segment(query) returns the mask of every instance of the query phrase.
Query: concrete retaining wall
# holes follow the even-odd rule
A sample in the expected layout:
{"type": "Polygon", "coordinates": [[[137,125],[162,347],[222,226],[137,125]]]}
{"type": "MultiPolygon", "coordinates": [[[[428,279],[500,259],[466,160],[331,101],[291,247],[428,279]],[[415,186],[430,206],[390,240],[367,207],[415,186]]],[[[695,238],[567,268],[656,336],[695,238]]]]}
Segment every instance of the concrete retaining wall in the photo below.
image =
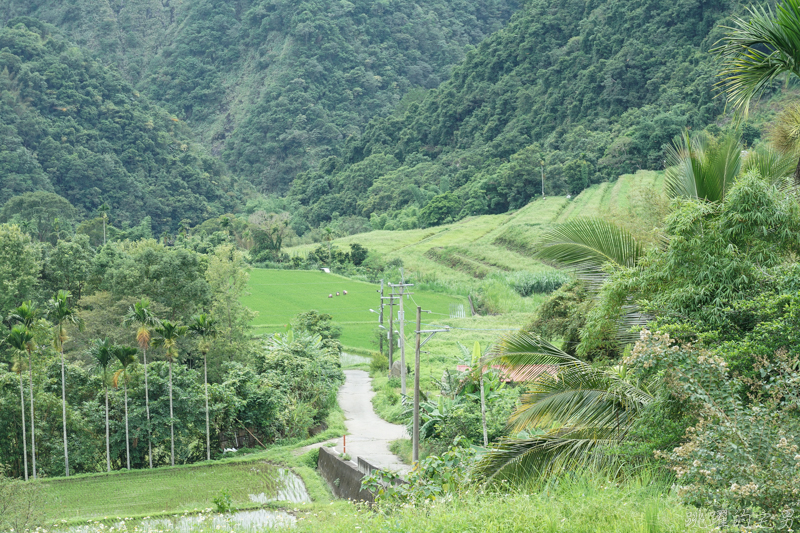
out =
{"type": "MultiPolygon", "coordinates": [[[[335,496],[345,499],[373,502],[374,498],[368,491],[360,489],[362,478],[368,473],[368,469],[373,467],[364,461],[362,466],[366,471],[362,472],[357,466],[350,462],[340,459],[333,448],[321,447],[319,451],[318,468],[322,476],[331,488],[335,496]]],[[[359,467],[363,462],[359,460],[359,467]]]]}

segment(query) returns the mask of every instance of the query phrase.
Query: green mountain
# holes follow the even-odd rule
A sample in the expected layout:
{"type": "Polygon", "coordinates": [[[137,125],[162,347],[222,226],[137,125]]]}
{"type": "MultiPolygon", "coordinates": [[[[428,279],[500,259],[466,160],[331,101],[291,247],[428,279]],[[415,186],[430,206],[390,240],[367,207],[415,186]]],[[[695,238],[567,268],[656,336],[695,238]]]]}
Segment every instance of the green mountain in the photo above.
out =
{"type": "Polygon", "coordinates": [[[467,45],[476,45],[506,22],[517,7],[517,0],[433,0],[423,3],[394,0],[308,0],[301,2],[289,0],[125,0],[0,0],[0,17],[31,16],[56,25],[72,40],[104,62],[116,65],[137,88],[190,125],[215,155],[219,155],[234,173],[247,177],[264,192],[285,192],[298,172],[315,168],[322,158],[337,154],[344,139],[359,135],[372,117],[388,114],[404,94],[415,88],[433,88],[449,77],[451,66],[463,58],[467,45]]]}
{"type": "Polygon", "coordinates": [[[590,185],[642,168],[663,169],[663,147],[685,127],[701,129],[714,122],[724,110],[724,98],[715,98],[716,63],[709,50],[722,34],[721,26],[735,7],[731,2],[720,0],[529,0],[505,27],[486,39],[453,70],[452,78],[389,117],[373,120],[362,136],[349,138],[342,156],[324,161],[318,170],[300,174],[289,194],[305,208],[299,214],[315,225],[346,215],[390,214],[373,220],[373,227],[411,227],[430,225],[470,215],[502,212],[522,206],[539,194],[575,194],[590,185]]]}
{"type": "Polygon", "coordinates": [[[175,229],[184,218],[195,224],[208,218],[231,210],[240,197],[219,161],[190,140],[192,135],[179,120],[138,93],[118,72],[95,61],[40,22],[29,19],[15,22],[0,31],[0,206],[13,196],[32,191],[54,192],[66,198],[85,216],[90,216],[104,201],[110,206],[115,226],[136,225],[148,215],[155,230],[175,229]]]}

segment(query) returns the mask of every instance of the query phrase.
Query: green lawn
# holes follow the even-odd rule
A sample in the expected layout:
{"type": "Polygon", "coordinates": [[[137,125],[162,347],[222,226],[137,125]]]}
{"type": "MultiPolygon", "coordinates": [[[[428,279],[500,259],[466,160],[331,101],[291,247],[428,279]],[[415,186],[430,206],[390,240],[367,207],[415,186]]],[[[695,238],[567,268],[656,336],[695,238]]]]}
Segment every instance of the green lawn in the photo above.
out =
{"type": "Polygon", "coordinates": [[[82,476],[45,481],[47,502],[46,513],[48,521],[101,519],[107,517],[128,517],[150,515],[167,512],[177,513],[189,510],[214,507],[212,500],[224,489],[229,491],[235,504],[250,504],[249,495],[263,493],[269,497],[275,496],[278,468],[264,461],[259,462],[221,463],[188,467],[164,468],[82,476]]]}
{"type": "MultiPolygon", "coordinates": [[[[259,313],[253,323],[257,333],[270,333],[284,330],[295,315],[312,309],[332,315],[335,322],[344,328],[341,340],[344,345],[364,349],[376,349],[372,339],[378,324],[378,315],[371,313],[370,309],[378,310],[380,304],[379,285],[356,281],[341,276],[315,271],[304,271],[253,269],[250,274],[249,295],[242,300],[245,305],[259,313]],[[328,294],[334,294],[333,298],[328,298],[328,294]]],[[[468,309],[467,299],[428,291],[418,291],[413,289],[413,299],[405,299],[407,330],[412,329],[417,304],[428,310],[449,316],[450,304],[462,304],[468,309]]],[[[384,318],[388,328],[388,308],[384,318]]],[[[386,295],[390,294],[387,286],[386,295]]]]}

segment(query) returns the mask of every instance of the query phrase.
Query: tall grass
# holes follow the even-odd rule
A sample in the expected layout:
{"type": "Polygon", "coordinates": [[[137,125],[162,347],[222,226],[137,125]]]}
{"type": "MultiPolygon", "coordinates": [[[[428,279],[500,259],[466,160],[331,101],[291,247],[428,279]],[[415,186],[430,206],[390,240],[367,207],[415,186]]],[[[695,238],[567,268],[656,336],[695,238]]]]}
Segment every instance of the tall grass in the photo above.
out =
{"type": "Polygon", "coordinates": [[[571,277],[566,273],[558,271],[551,271],[533,272],[521,271],[505,275],[505,277],[510,286],[520,295],[524,297],[534,294],[547,294],[551,293],[570,281],[571,277]]]}
{"type": "Polygon", "coordinates": [[[586,472],[558,478],[501,492],[487,493],[470,492],[451,499],[416,508],[402,508],[382,513],[343,504],[312,511],[297,523],[299,531],[322,533],[362,531],[396,531],[420,533],[477,531],[508,532],[556,532],[571,533],[598,532],[641,533],[701,531],[691,527],[686,508],[670,489],[669,481],[647,472],[620,481],[611,475],[586,472]]]}

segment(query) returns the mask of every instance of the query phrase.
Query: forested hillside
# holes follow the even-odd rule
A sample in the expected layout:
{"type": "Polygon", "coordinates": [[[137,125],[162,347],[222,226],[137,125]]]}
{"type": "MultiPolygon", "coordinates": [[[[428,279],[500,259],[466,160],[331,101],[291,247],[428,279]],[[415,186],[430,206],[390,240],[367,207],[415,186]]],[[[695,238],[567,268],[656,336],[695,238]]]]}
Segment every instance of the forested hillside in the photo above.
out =
{"type": "Polygon", "coordinates": [[[240,0],[227,2],[166,0],[140,0],[121,2],[82,0],[77,2],[13,0],[0,0],[0,17],[28,15],[57,25],[75,42],[93,52],[101,60],[118,66],[143,94],[147,94],[190,125],[234,172],[249,178],[264,192],[285,192],[297,172],[314,168],[322,157],[338,154],[343,139],[360,134],[370,118],[388,113],[411,88],[433,88],[449,77],[450,67],[464,57],[466,45],[475,45],[503,26],[517,6],[516,0],[438,0],[422,4],[397,0],[377,2],[362,0],[329,2],[314,0],[300,3],[287,0],[240,0]]]}
{"type": "Polygon", "coordinates": [[[715,97],[715,63],[709,50],[721,35],[720,24],[733,9],[729,1],[607,0],[571,1],[530,0],[506,27],[485,40],[454,69],[452,79],[392,116],[373,121],[361,137],[351,137],[341,158],[327,160],[318,171],[304,173],[294,184],[290,195],[308,208],[304,216],[314,224],[324,223],[337,214],[366,216],[387,211],[400,221],[392,227],[425,226],[472,214],[497,213],[523,206],[541,192],[543,169],[545,194],[574,194],[594,183],[642,168],[663,169],[663,147],[685,127],[701,129],[714,122],[724,108],[724,99],[715,97]]]}
{"type": "Polygon", "coordinates": [[[38,22],[28,19],[0,30],[0,195],[0,205],[14,196],[33,191],[55,192],[69,200],[79,211],[79,219],[92,214],[104,202],[112,209],[116,226],[137,225],[148,215],[155,230],[175,229],[184,218],[194,224],[232,209],[239,199],[220,163],[191,141],[191,135],[178,119],[148,101],[113,69],[100,64],[38,22]]]}

